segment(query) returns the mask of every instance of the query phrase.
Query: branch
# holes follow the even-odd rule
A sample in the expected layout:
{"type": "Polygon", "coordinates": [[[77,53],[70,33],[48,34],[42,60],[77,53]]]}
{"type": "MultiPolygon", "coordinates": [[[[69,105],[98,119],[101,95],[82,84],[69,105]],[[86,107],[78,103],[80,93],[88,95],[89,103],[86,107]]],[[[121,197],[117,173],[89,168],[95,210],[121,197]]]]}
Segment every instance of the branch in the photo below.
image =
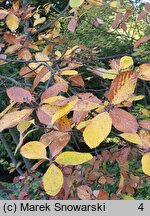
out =
{"type": "MultiPolygon", "coordinates": [[[[17,166],[17,162],[12,151],[11,150],[5,138],[1,132],[0,135],[0,139],[6,150],[8,154],[15,166],[17,166]]],[[[19,175],[23,175],[23,171],[19,168],[21,167],[16,168],[16,169],[19,174],[19,175]]]]}

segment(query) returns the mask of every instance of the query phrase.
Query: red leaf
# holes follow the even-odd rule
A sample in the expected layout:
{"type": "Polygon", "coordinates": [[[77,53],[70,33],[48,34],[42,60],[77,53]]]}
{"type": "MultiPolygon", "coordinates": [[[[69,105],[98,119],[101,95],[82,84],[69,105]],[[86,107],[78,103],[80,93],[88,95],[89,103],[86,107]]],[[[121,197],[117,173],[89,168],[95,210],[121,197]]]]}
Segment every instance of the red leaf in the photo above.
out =
{"type": "Polygon", "coordinates": [[[139,21],[143,19],[144,19],[144,18],[147,14],[147,12],[145,11],[143,11],[139,13],[137,19],[137,21],[139,21]]]}
{"type": "Polygon", "coordinates": [[[116,15],[116,17],[112,25],[113,30],[114,29],[118,28],[119,25],[122,19],[123,15],[119,13],[116,15]]]}
{"type": "Polygon", "coordinates": [[[146,42],[150,40],[150,36],[145,36],[139,39],[139,40],[135,42],[134,47],[134,48],[138,48],[141,44],[146,42]]]}
{"type": "Polygon", "coordinates": [[[124,14],[123,21],[126,21],[131,14],[132,14],[132,10],[131,9],[127,9],[126,13],[124,14]]]}
{"type": "Polygon", "coordinates": [[[111,119],[112,117],[113,126],[118,130],[125,133],[136,133],[139,126],[135,117],[126,111],[123,110],[118,108],[115,108],[109,112],[111,119]]]}
{"type": "Polygon", "coordinates": [[[59,82],[60,83],[57,83],[50,87],[43,93],[41,97],[41,101],[46,99],[50,97],[57,96],[58,94],[59,93],[64,90],[64,84],[59,82]]]}
{"type": "Polygon", "coordinates": [[[147,12],[150,12],[150,3],[147,3],[147,5],[146,3],[144,7],[147,12]]]}
{"type": "Polygon", "coordinates": [[[29,103],[34,100],[34,99],[29,91],[26,90],[22,88],[18,87],[12,87],[8,89],[7,90],[7,94],[10,99],[16,102],[21,103],[25,103],[23,102],[29,103]]]}
{"type": "Polygon", "coordinates": [[[74,33],[78,25],[77,21],[75,17],[72,17],[68,25],[68,30],[72,32],[73,33],[74,33]]]}

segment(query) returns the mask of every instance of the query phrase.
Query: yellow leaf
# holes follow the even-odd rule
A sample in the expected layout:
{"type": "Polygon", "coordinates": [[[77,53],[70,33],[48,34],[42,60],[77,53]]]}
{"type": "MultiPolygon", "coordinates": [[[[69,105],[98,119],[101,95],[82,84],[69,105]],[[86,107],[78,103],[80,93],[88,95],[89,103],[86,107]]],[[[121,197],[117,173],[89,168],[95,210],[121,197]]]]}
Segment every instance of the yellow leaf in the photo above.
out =
{"type": "Polygon", "coordinates": [[[12,31],[16,31],[14,30],[18,29],[19,25],[19,18],[18,17],[11,13],[9,13],[6,19],[6,24],[8,28],[12,31]]]}
{"type": "Polygon", "coordinates": [[[112,1],[108,4],[112,7],[115,8],[119,8],[120,6],[120,5],[119,1],[115,0],[117,1],[112,1]]]}
{"type": "Polygon", "coordinates": [[[42,101],[42,104],[46,103],[47,104],[52,104],[57,101],[60,100],[62,100],[67,99],[65,97],[61,96],[54,96],[49,98],[48,98],[42,101]]]}
{"type": "Polygon", "coordinates": [[[119,136],[128,141],[135,144],[142,145],[142,140],[141,140],[139,135],[135,133],[136,134],[128,133],[123,133],[119,135],[119,136]]]}
{"type": "Polygon", "coordinates": [[[55,50],[55,55],[60,58],[62,56],[61,52],[57,50],[56,52],[55,50]]]}
{"type": "Polygon", "coordinates": [[[61,164],[64,165],[78,165],[88,161],[92,159],[94,157],[91,154],[87,153],[82,153],[78,152],[66,151],[68,152],[64,152],[59,155],[55,160],[56,162],[61,164]]]}
{"type": "Polygon", "coordinates": [[[105,79],[113,79],[119,74],[118,70],[113,69],[109,69],[111,70],[107,70],[109,71],[105,73],[106,72],[102,73],[102,77],[105,79]]]}
{"type": "Polygon", "coordinates": [[[88,0],[89,3],[96,6],[100,6],[102,4],[103,0],[88,0]]]}
{"type": "Polygon", "coordinates": [[[13,127],[15,126],[20,122],[25,119],[32,113],[32,109],[25,109],[21,111],[16,111],[5,114],[0,120],[0,131],[1,133],[4,129],[13,127]]]}
{"type": "Polygon", "coordinates": [[[86,121],[80,122],[77,126],[76,128],[79,130],[80,130],[86,127],[90,122],[90,120],[88,120],[86,121]]]}
{"type": "Polygon", "coordinates": [[[83,133],[83,136],[86,143],[90,148],[94,148],[98,146],[109,134],[111,130],[112,125],[112,121],[108,113],[106,112],[102,112],[104,113],[99,114],[91,120],[92,121],[88,124],[83,133]]]}
{"type": "Polygon", "coordinates": [[[125,56],[121,58],[120,61],[120,65],[122,69],[125,69],[131,67],[134,63],[132,57],[128,56],[125,56]]]}
{"type": "Polygon", "coordinates": [[[64,55],[64,56],[68,56],[69,55],[75,50],[79,47],[77,45],[75,46],[70,49],[68,49],[64,55]]]}
{"type": "Polygon", "coordinates": [[[140,111],[143,115],[148,116],[150,116],[150,110],[149,110],[142,108],[141,107],[140,111]]]}
{"type": "Polygon", "coordinates": [[[70,7],[74,8],[78,8],[79,7],[83,4],[84,0],[70,0],[70,7]]]}
{"type": "Polygon", "coordinates": [[[61,75],[65,75],[68,76],[73,75],[77,75],[79,73],[75,70],[65,70],[61,72],[61,75]]]}
{"type": "Polygon", "coordinates": [[[73,100],[75,101],[72,101],[66,105],[58,109],[58,112],[57,110],[52,119],[52,124],[56,121],[62,117],[66,115],[72,110],[74,106],[77,102],[77,100],[73,100]]]}
{"type": "Polygon", "coordinates": [[[20,152],[22,155],[23,156],[26,158],[31,159],[47,159],[46,153],[46,149],[45,144],[42,143],[37,141],[31,141],[33,142],[29,142],[24,145],[21,149],[20,152]]]}
{"type": "Polygon", "coordinates": [[[35,26],[39,24],[41,24],[46,21],[46,17],[42,17],[40,18],[35,20],[33,26],[35,26]]]}
{"type": "Polygon", "coordinates": [[[17,130],[21,133],[22,133],[29,128],[32,123],[33,122],[23,120],[23,121],[18,124],[17,126],[17,130]]]}
{"type": "Polygon", "coordinates": [[[44,189],[48,195],[53,196],[57,195],[61,189],[63,185],[63,175],[61,171],[56,165],[53,164],[52,163],[46,172],[43,177],[43,183],[44,189]]]}
{"type": "Polygon", "coordinates": [[[123,200],[135,200],[132,196],[126,195],[124,195],[123,198],[123,200]]]}
{"type": "Polygon", "coordinates": [[[141,163],[142,163],[142,167],[143,171],[145,174],[150,176],[150,152],[148,153],[147,153],[143,155],[141,163]]]}
{"type": "Polygon", "coordinates": [[[146,96],[142,95],[135,96],[134,95],[132,96],[128,99],[126,100],[130,102],[141,100],[146,96]]]}

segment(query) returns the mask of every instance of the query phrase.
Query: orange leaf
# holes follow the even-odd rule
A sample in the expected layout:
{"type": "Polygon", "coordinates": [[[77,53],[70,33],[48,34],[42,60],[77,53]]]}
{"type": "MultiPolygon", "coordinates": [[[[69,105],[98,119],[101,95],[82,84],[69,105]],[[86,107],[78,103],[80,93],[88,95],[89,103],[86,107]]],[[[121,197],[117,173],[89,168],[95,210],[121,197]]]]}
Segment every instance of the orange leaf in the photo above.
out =
{"type": "Polygon", "coordinates": [[[133,94],[135,90],[137,79],[137,73],[134,71],[126,71],[128,72],[123,72],[120,74],[112,81],[109,92],[108,91],[107,97],[110,103],[114,104],[115,105],[120,104],[120,103],[125,101],[130,98],[133,94]]]}
{"type": "Polygon", "coordinates": [[[126,111],[123,110],[118,108],[115,108],[109,112],[110,116],[112,119],[113,126],[118,130],[125,133],[136,133],[139,126],[135,117],[126,111]]]}
{"type": "Polygon", "coordinates": [[[50,146],[50,150],[52,157],[54,157],[59,153],[61,152],[63,148],[67,145],[70,139],[70,135],[68,133],[64,133],[59,131],[52,131],[49,133],[45,134],[41,136],[40,141],[41,142],[45,144],[47,146],[49,145],[50,146]]]}

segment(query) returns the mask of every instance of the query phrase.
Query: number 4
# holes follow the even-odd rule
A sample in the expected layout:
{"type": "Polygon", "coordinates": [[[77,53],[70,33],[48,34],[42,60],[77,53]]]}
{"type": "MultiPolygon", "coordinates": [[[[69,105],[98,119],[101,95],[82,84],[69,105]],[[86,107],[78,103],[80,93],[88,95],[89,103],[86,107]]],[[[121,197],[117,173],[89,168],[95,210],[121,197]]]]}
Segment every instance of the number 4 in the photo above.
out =
{"type": "Polygon", "coordinates": [[[144,210],[143,203],[141,203],[138,208],[139,210],[143,211],[144,210]]]}

